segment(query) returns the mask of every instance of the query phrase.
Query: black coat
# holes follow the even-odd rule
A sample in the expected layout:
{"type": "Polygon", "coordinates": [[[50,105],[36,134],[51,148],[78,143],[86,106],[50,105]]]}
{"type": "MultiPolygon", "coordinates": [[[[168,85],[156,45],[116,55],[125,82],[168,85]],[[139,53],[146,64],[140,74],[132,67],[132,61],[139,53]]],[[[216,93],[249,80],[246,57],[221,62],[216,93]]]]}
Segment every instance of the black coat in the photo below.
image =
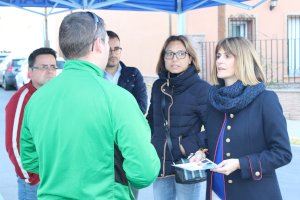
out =
{"type": "Polygon", "coordinates": [[[161,90],[162,85],[167,82],[167,73],[160,74],[160,78],[154,82],[152,89],[150,106],[147,117],[152,131],[152,142],[156,150],[161,161],[162,168],[161,166],[160,176],[164,176],[174,174],[174,167],[171,166],[172,160],[167,146],[166,145],[166,134],[164,126],[164,121],[161,104],[162,98],[165,98],[166,103],[165,110],[168,114],[168,108],[170,105],[170,131],[173,148],[172,153],[175,161],[192,153],[196,152],[199,148],[203,147],[202,138],[203,133],[200,133],[201,126],[205,124],[206,107],[209,84],[206,82],[200,79],[194,67],[189,67],[185,72],[176,77],[169,79],[169,86],[165,84],[163,88],[164,92],[168,93],[170,96],[164,94],[161,90]],[[181,138],[181,143],[185,149],[186,155],[183,156],[179,148],[179,138],[181,138]]]}
{"type": "MultiPolygon", "coordinates": [[[[235,114],[229,113],[226,114],[227,122],[224,135],[223,146],[223,159],[235,158],[239,159],[241,169],[234,172],[226,177],[224,174],[225,188],[226,200],[252,200],[256,199],[263,200],[278,200],[282,199],[275,171],[278,168],[290,162],[292,157],[290,145],[287,130],[286,121],[283,115],[282,109],[277,96],[274,92],[265,90],[251,103],[247,107],[235,114]]],[[[208,116],[206,129],[208,146],[209,151],[208,158],[214,160],[216,150],[216,146],[225,115],[209,105],[208,108],[208,116]]],[[[207,181],[207,199],[210,199],[211,191],[211,185],[212,177],[210,171],[207,181]]]]}
{"type": "Polygon", "coordinates": [[[134,67],[128,67],[122,62],[120,62],[121,68],[121,74],[118,80],[118,85],[123,88],[130,92],[135,98],[143,114],[145,114],[147,109],[147,91],[145,83],[142,75],[138,69],[134,67]]]}

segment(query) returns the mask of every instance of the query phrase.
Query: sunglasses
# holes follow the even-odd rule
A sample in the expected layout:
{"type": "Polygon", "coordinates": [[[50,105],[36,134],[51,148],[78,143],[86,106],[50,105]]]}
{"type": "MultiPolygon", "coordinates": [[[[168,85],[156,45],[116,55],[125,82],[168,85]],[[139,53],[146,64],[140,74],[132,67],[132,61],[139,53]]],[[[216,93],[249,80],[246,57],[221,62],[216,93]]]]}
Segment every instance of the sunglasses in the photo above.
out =
{"type": "Polygon", "coordinates": [[[89,16],[93,18],[94,24],[94,35],[92,43],[92,50],[93,52],[94,44],[94,43],[97,38],[97,33],[99,26],[99,25],[104,23],[102,18],[101,18],[94,13],[92,12],[87,11],[89,12],[86,12],[89,16]]]}

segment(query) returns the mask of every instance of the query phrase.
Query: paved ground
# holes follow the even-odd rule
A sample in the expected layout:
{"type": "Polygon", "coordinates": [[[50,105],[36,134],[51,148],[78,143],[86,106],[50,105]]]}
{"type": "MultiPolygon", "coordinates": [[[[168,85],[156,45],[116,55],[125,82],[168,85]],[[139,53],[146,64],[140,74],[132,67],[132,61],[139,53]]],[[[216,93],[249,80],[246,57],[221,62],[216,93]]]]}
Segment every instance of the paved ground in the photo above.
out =
{"type": "Polygon", "coordinates": [[[17,198],[16,182],[15,173],[9,161],[9,159],[6,153],[5,147],[4,126],[4,108],[7,102],[11,96],[14,92],[15,91],[4,92],[2,88],[0,88],[0,200],[1,200],[1,193],[2,195],[4,200],[16,200],[17,198]]]}
{"type": "MultiPolygon", "coordinates": [[[[17,189],[15,173],[10,163],[5,150],[4,125],[4,107],[14,91],[7,92],[0,88],[0,200],[17,200],[17,189]]],[[[292,162],[288,165],[277,170],[278,178],[284,200],[295,200],[299,199],[300,172],[299,168],[300,164],[300,145],[293,145],[292,148],[293,154],[293,158],[292,162]]],[[[300,121],[288,121],[288,127],[290,136],[294,138],[300,138],[300,121]]],[[[152,188],[151,186],[140,191],[139,200],[153,200],[152,188]]],[[[204,190],[206,188],[201,188],[204,190]]]]}

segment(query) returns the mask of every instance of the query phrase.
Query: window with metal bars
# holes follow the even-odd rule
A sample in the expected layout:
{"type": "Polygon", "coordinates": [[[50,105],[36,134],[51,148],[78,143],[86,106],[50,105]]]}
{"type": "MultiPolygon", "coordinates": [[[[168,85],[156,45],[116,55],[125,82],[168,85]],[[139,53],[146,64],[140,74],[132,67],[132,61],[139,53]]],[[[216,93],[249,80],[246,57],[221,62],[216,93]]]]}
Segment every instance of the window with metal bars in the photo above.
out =
{"type": "Polygon", "coordinates": [[[228,36],[231,37],[244,37],[250,40],[250,41],[254,41],[255,39],[255,18],[253,17],[241,15],[240,16],[234,17],[229,17],[228,20],[228,36]]]}
{"type": "Polygon", "coordinates": [[[288,72],[289,76],[300,76],[300,16],[298,15],[289,15],[287,19],[287,25],[288,51],[288,72]]]}

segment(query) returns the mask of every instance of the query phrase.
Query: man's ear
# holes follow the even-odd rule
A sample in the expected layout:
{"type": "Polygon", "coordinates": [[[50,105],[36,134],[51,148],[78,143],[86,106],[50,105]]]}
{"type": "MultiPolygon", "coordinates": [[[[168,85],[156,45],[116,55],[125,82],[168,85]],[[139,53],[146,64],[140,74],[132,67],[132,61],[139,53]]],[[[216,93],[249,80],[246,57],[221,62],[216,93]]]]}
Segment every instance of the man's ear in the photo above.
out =
{"type": "Polygon", "coordinates": [[[27,76],[30,80],[32,76],[32,69],[30,68],[28,68],[27,76]]]}
{"type": "Polygon", "coordinates": [[[99,52],[102,53],[105,49],[105,43],[98,37],[94,42],[94,50],[99,52]]]}

